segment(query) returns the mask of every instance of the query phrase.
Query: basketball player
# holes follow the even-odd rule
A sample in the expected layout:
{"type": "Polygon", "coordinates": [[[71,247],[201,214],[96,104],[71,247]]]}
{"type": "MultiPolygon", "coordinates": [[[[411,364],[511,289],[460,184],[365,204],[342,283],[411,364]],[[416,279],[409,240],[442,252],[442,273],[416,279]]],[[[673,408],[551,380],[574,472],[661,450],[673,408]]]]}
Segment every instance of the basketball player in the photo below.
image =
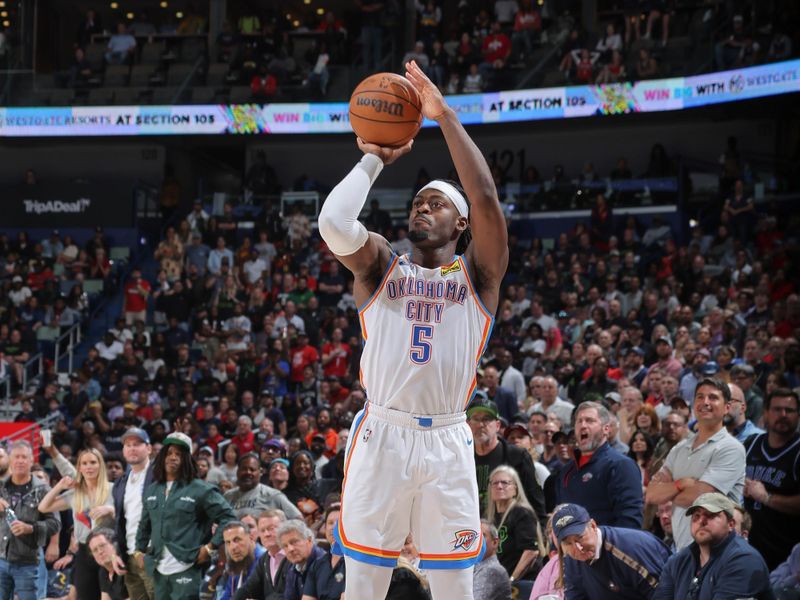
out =
{"type": "Polygon", "coordinates": [[[360,375],[369,400],[354,421],[346,456],[341,512],[336,537],[346,559],[347,600],[375,600],[385,597],[393,568],[409,531],[419,546],[420,568],[427,571],[434,600],[472,600],[472,566],[481,560],[483,551],[472,435],[464,413],[476,387],[476,367],[490,334],[508,258],[506,226],[490,171],[484,158],[438,90],[413,61],[406,64],[406,77],[420,95],[422,115],[438,123],[466,194],[455,184],[436,179],[416,193],[409,217],[409,238],[415,247],[409,255],[397,256],[385,238],[369,232],[356,220],[381,169],[411,150],[411,142],[400,148],[383,148],[357,140],[364,157],[330,194],[319,217],[320,234],[340,261],[355,274],[354,294],[359,305],[364,348],[360,375]]]}

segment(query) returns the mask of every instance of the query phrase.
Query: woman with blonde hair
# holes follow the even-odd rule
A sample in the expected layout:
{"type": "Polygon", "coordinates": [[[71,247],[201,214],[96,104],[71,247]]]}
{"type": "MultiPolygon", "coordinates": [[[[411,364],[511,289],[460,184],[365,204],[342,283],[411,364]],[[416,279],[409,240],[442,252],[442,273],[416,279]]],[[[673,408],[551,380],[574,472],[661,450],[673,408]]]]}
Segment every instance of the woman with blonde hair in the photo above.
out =
{"type": "Polygon", "coordinates": [[[541,597],[553,596],[563,600],[564,596],[563,565],[563,553],[558,542],[553,532],[553,516],[559,509],[562,505],[558,505],[550,515],[546,525],[545,536],[551,549],[549,553],[549,560],[540,571],[536,578],[530,597],[531,600],[536,600],[541,597]]]}
{"type": "Polygon", "coordinates": [[[497,551],[498,559],[513,581],[523,579],[534,579],[538,571],[534,566],[538,559],[544,555],[542,537],[536,515],[525,494],[519,475],[513,467],[502,465],[495,468],[489,476],[489,492],[486,510],[487,520],[497,528],[501,541],[497,551]]]}
{"type": "MultiPolygon", "coordinates": [[[[101,596],[100,579],[105,573],[97,564],[87,546],[87,539],[92,530],[101,527],[114,527],[114,505],[104,459],[98,450],[91,448],[80,451],[77,458],[77,469],[56,450],[50,452],[56,467],[63,477],[44,497],[37,508],[44,513],[72,510],[74,523],[74,537],[77,542],[77,551],[68,553],[72,558],[72,584],[79,592],[80,600],[99,600],[101,596]]],[[[45,450],[55,450],[51,447],[45,450]]]]}

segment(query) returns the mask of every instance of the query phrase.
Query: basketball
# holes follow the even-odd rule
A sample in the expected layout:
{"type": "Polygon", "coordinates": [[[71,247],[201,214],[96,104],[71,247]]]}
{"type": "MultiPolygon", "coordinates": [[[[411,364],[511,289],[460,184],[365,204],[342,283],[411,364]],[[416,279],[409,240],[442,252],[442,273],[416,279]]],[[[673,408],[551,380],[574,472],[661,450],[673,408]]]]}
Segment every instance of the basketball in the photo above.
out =
{"type": "Polygon", "coordinates": [[[422,116],[420,110],[420,101],[417,91],[403,76],[386,72],[372,75],[363,80],[355,89],[351,96],[349,103],[350,124],[354,132],[364,141],[381,146],[394,147],[402,146],[415,137],[422,123],[422,116]]]}

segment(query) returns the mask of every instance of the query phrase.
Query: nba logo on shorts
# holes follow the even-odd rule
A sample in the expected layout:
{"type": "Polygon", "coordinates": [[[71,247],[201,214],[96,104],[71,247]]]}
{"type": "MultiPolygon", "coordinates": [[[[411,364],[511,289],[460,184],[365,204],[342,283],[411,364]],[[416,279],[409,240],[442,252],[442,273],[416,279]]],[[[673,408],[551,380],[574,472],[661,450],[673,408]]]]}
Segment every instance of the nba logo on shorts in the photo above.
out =
{"type": "Polygon", "coordinates": [[[372,434],[372,430],[370,428],[366,428],[365,431],[362,436],[362,440],[365,444],[368,441],[372,434]]]}
{"type": "Polygon", "coordinates": [[[466,529],[455,532],[455,539],[450,543],[453,543],[452,551],[462,549],[468,551],[478,537],[477,531],[466,529]]]}

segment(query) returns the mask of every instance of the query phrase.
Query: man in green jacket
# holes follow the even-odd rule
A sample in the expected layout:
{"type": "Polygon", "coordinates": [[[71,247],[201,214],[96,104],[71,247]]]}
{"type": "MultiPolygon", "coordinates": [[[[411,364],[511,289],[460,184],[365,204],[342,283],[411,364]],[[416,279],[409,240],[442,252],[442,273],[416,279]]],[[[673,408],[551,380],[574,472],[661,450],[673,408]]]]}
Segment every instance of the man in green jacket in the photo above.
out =
{"type": "Polygon", "coordinates": [[[146,559],[147,570],[154,577],[155,597],[159,600],[198,600],[202,578],[202,565],[209,561],[211,552],[223,543],[222,534],[225,524],[236,519],[230,505],[214,487],[197,478],[196,468],[191,457],[192,441],[186,434],[175,432],[166,437],[154,464],[153,483],[145,490],[141,522],[137,533],[135,558],[143,565],[146,559]],[[211,536],[213,524],[217,524],[216,532],[211,536]]]}

